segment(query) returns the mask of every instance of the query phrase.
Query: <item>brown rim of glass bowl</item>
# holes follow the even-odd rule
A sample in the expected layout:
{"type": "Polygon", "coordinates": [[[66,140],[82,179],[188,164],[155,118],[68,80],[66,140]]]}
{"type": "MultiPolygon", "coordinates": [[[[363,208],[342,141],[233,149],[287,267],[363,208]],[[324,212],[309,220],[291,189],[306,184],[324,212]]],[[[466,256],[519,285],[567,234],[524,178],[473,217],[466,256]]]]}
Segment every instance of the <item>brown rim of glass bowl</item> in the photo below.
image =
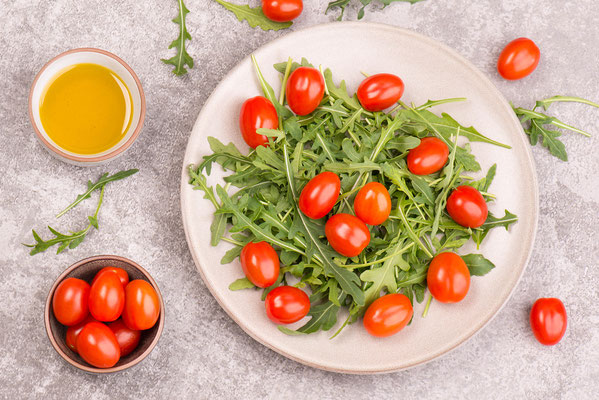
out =
{"type": "Polygon", "coordinates": [[[47,335],[54,349],[64,360],[73,366],[90,373],[108,373],[117,372],[131,367],[142,361],[155,347],[160,337],[164,327],[164,304],[162,296],[157,284],[147,271],[136,263],[126,258],[113,255],[100,255],[80,260],[69,267],[58,277],[49,291],[44,310],[44,319],[47,335]],[[128,273],[131,280],[138,279],[143,279],[149,282],[155,290],[158,296],[161,308],[159,318],[154,327],[142,332],[142,336],[138,347],[130,354],[124,357],[114,366],[110,368],[99,368],[91,366],[81,359],[81,357],[66,346],[66,327],[60,324],[54,317],[51,304],[53,295],[59,283],[68,277],[76,277],[90,282],[97,271],[106,266],[113,266],[125,269],[128,273]]]}
{"type": "Polygon", "coordinates": [[[140,81],[138,77],[130,66],[120,58],[114,54],[104,50],[95,48],[77,48],[62,53],[49,60],[40,70],[37,74],[30,88],[28,103],[28,111],[31,124],[38,138],[45,146],[49,150],[61,157],[77,163],[96,163],[106,161],[115,157],[127,150],[135,141],[139,135],[145,119],[146,107],[145,95],[140,81]],[[67,153],[48,141],[40,131],[35,122],[33,115],[33,106],[32,102],[34,89],[40,77],[45,70],[49,66],[59,59],[67,55],[79,52],[92,52],[101,54],[109,57],[117,61],[130,73],[134,80],[139,91],[141,100],[140,113],[140,118],[130,138],[119,146],[109,153],[100,156],[92,157],[82,157],[67,153]]]}

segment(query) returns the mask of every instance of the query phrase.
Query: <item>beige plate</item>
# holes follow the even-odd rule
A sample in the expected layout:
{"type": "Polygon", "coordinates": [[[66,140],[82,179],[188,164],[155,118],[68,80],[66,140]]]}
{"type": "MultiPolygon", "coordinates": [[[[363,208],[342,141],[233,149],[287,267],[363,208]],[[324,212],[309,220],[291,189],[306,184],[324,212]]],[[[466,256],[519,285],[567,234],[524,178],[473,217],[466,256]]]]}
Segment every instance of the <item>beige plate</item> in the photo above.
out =
{"type": "MultiPolygon", "coordinates": [[[[209,289],[227,313],[254,339],[289,358],[311,366],[333,371],[355,373],[374,373],[396,371],[427,362],[455,348],[479,331],[503,306],[518,283],[530,256],[537,225],[538,205],[537,182],[530,150],[519,123],[506,100],[486,77],[469,62],[444,45],[413,32],[389,26],[367,23],[333,23],[291,33],[258,49],[255,54],[265,76],[278,93],[280,76],[271,66],[292,56],[296,61],[305,56],[312,63],[331,68],[336,82],[345,78],[352,93],[363,78],[359,71],[371,73],[388,72],[398,74],[407,86],[402,100],[420,105],[430,99],[467,97],[469,101],[438,106],[432,111],[449,113],[466,126],[472,125],[489,137],[512,146],[512,151],[487,144],[475,143],[471,147],[485,171],[494,163],[498,163],[498,171],[490,190],[498,196],[498,200],[490,205],[490,210],[499,216],[506,208],[518,215],[520,221],[509,230],[497,229],[490,233],[480,251],[497,265],[486,277],[474,277],[467,298],[459,304],[451,305],[433,303],[427,318],[421,318],[422,304],[416,306],[413,323],[398,335],[380,340],[369,336],[360,323],[347,327],[335,340],[328,340],[339,324],[330,331],[303,336],[288,336],[282,333],[267,319],[259,292],[250,290],[232,292],[227,289],[231,282],[243,276],[239,262],[221,266],[218,262],[230,245],[225,242],[214,248],[210,244],[210,226],[214,206],[188,184],[187,165],[199,162],[210,150],[205,137],[211,135],[226,143],[232,141],[240,150],[248,152],[238,130],[238,117],[241,104],[245,99],[261,94],[249,57],[240,62],[223,80],[205,104],[191,133],[183,165],[181,195],[183,220],[188,243],[197,267],[209,289]]],[[[222,183],[222,171],[215,165],[209,184],[222,183]]],[[[463,254],[476,250],[471,246],[460,250],[463,254]]]]}

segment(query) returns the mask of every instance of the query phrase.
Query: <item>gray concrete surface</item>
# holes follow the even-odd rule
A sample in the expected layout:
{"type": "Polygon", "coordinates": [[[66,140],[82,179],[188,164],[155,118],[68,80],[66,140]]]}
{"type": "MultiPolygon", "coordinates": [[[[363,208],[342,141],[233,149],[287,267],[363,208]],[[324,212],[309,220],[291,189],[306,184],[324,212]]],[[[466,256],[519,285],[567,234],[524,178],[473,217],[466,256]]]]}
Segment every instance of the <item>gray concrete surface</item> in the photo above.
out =
{"type": "MultiPolygon", "coordinates": [[[[540,225],[531,262],[514,295],[497,317],[477,336],[447,356],[408,371],[380,376],[351,376],[324,372],[290,361],[252,340],[222,311],[197,274],[185,242],[179,207],[180,168],[189,132],[204,101],[229,69],[254,49],[287,32],[264,32],[239,22],[217,3],[209,0],[187,0],[189,29],[194,39],[188,47],[197,65],[187,77],[176,78],[158,58],[172,55],[167,46],[176,35],[176,26],[169,21],[176,15],[176,1],[159,0],[135,1],[0,0],[0,389],[0,398],[157,398],[386,398],[583,399],[598,398],[599,388],[598,234],[599,217],[598,160],[599,110],[569,103],[552,108],[557,116],[596,134],[590,139],[568,132],[564,138],[571,160],[564,164],[539,147],[534,149],[540,188],[540,225]],[[58,274],[77,259],[106,252],[126,256],[145,266],[160,284],[167,306],[166,328],[157,349],[138,367],[111,376],[92,376],[71,368],[52,350],[43,327],[43,307],[47,292],[58,274]],[[141,78],[147,97],[147,117],[143,134],[126,156],[106,166],[89,169],[74,167],[52,158],[35,139],[27,117],[27,94],[35,74],[48,59],[69,48],[96,46],[117,53],[129,63],[141,78]],[[106,200],[100,216],[100,229],[78,248],[57,256],[52,251],[31,258],[20,243],[29,241],[31,227],[41,230],[81,187],[82,183],[106,170],[115,171],[132,167],[141,168],[139,175],[107,188],[106,200]],[[544,348],[530,334],[527,315],[533,300],[544,295],[562,297],[570,316],[566,338],[556,347],[544,348]]],[[[599,101],[599,27],[599,9],[594,0],[572,2],[500,0],[494,1],[430,0],[411,6],[399,3],[382,10],[378,5],[370,6],[364,20],[387,23],[414,30],[450,45],[488,74],[507,98],[521,105],[532,105],[535,99],[557,94],[576,95],[599,101]],[[496,57],[504,44],[518,36],[532,37],[542,50],[542,63],[533,76],[520,82],[502,81],[495,72],[496,57]]],[[[334,20],[334,15],[324,15],[326,1],[305,1],[305,11],[292,30],[334,20]]],[[[68,229],[86,216],[92,204],[85,204],[55,225],[68,229]]],[[[356,18],[357,6],[347,10],[349,19],[356,18]]]]}

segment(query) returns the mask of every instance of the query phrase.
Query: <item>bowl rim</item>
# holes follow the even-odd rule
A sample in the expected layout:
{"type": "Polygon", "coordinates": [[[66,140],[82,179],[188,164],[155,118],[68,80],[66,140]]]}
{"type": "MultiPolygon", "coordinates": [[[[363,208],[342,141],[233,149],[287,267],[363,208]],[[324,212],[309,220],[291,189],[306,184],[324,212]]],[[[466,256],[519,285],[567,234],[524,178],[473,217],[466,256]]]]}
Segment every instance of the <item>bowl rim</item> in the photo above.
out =
{"type": "Polygon", "coordinates": [[[86,47],[69,50],[59,54],[47,62],[40,70],[35,77],[30,89],[28,100],[28,111],[30,122],[38,139],[43,143],[46,148],[54,153],[58,156],[73,162],[88,164],[106,161],[115,158],[129,148],[138,137],[144,123],[146,111],[146,104],[145,95],[140,80],[131,67],[124,61],[113,53],[98,48],[86,47]],[[39,79],[45,70],[56,61],[65,56],[76,53],[83,53],[86,52],[98,53],[113,59],[122,65],[129,73],[134,80],[139,91],[141,103],[139,120],[134,130],[129,139],[110,152],[100,156],[90,157],[85,157],[74,154],[67,153],[46,139],[36,124],[33,113],[33,94],[34,90],[38,84],[39,79]]]}
{"type": "Polygon", "coordinates": [[[156,282],[145,269],[135,262],[122,256],[110,255],[98,255],[79,260],[70,266],[60,274],[53,284],[48,294],[44,310],[44,321],[47,335],[55,351],[67,362],[73,366],[90,373],[106,374],[121,371],[131,367],[142,361],[156,346],[161,336],[164,326],[165,315],[163,298],[156,282]],[[139,270],[149,282],[155,290],[158,296],[161,309],[159,318],[157,322],[158,328],[156,335],[146,350],[136,358],[124,364],[118,366],[107,368],[99,368],[91,366],[87,364],[83,364],[73,359],[68,355],[59,347],[51,329],[50,320],[52,297],[57,287],[66,277],[66,276],[79,267],[86,264],[98,260],[112,260],[126,263],[139,270]]]}

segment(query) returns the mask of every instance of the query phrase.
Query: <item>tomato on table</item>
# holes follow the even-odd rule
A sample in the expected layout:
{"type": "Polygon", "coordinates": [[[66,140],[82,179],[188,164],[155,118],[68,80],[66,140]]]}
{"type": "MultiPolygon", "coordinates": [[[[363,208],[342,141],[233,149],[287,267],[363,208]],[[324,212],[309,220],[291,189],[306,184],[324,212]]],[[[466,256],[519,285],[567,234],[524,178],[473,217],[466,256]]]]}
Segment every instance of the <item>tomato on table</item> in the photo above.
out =
{"type": "Polygon", "coordinates": [[[139,343],[141,336],[141,331],[137,330],[133,330],[129,328],[123,323],[122,318],[108,324],[109,329],[113,332],[115,336],[120,349],[121,358],[129,354],[136,348],[139,343]]]}
{"type": "Polygon", "coordinates": [[[90,322],[97,322],[92,316],[88,314],[84,321],[76,325],[68,327],[66,334],[66,345],[73,351],[77,352],[77,347],[76,345],[78,336],[85,325],[90,322]]]}
{"type": "Polygon", "coordinates": [[[363,108],[371,112],[381,111],[397,103],[404,91],[404,83],[398,76],[387,73],[381,73],[370,76],[363,80],[359,86],[356,94],[363,108]]]}
{"type": "Polygon", "coordinates": [[[325,223],[325,234],[331,246],[339,253],[347,257],[353,257],[359,255],[364,248],[370,243],[370,233],[364,222],[358,218],[349,214],[341,213],[333,216],[325,223]]]}
{"type": "Polygon", "coordinates": [[[456,188],[450,195],[447,200],[447,210],[452,219],[457,223],[463,226],[471,228],[477,228],[484,224],[488,215],[488,208],[483,196],[478,190],[470,186],[464,185],[456,188]]]}
{"type": "Polygon", "coordinates": [[[239,120],[239,124],[243,139],[250,147],[255,148],[261,145],[266,146],[268,143],[268,136],[257,134],[256,130],[260,128],[269,129],[278,129],[278,117],[277,112],[273,104],[267,98],[260,96],[256,96],[245,101],[241,108],[239,120]]]}
{"type": "Polygon", "coordinates": [[[407,165],[410,172],[416,175],[426,175],[434,173],[442,169],[448,160],[449,152],[448,146],[441,140],[435,137],[424,137],[416,148],[410,149],[407,158],[407,165]]]}
{"type": "Polygon", "coordinates": [[[135,330],[144,330],[152,328],[155,324],[160,314],[160,302],[157,294],[153,287],[147,281],[141,280],[134,280],[129,283],[125,289],[125,304],[122,315],[123,321],[128,328],[135,330]]]}
{"type": "Polygon", "coordinates": [[[303,291],[295,287],[289,286],[279,286],[268,293],[265,300],[266,313],[269,319],[275,323],[280,324],[288,324],[296,322],[306,316],[310,309],[310,301],[308,295],[303,291]]]}
{"type": "Polygon", "coordinates": [[[504,78],[508,80],[516,80],[521,79],[531,74],[537,68],[540,58],[540,50],[532,40],[523,37],[514,40],[506,45],[498,58],[497,67],[499,74],[504,78]]]}
{"type": "Polygon", "coordinates": [[[432,296],[438,301],[445,303],[455,303],[463,300],[469,291],[470,283],[470,273],[468,267],[460,256],[452,252],[444,252],[435,256],[431,262],[427,274],[427,286],[432,296]]]}
{"type": "Polygon", "coordinates": [[[90,285],[86,282],[80,279],[74,278],[67,278],[58,285],[53,295],[52,304],[54,314],[57,320],[62,324],[66,326],[72,326],[80,323],[88,316],[88,302],[90,290],[90,285]]]}
{"type": "Polygon", "coordinates": [[[303,9],[303,0],[262,0],[262,10],[265,16],[272,21],[281,22],[288,22],[298,17],[301,13],[303,9]]]}
{"type": "Polygon", "coordinates": [[[288,105],[294,113],[301,116],[309,114],[317,108],[322,100],[324,95],[325,83],[321,73],[317,69],[310,67],[300,67],[291,73],[288,79],[286,87],[286,97],[288,105]]]}
{"type": "Polygon", "coordinates": [[[250,242],[243,247],[240,256],[241,265],[245,275],[253,284],[261,288],[265,288],[273,285],[279,276],[280,266],[278,254],[269,243],[263,241],[255,243],[250,242]]]}
{"type": "Polygon", "coordinates": [[[540,298],[534,303],[530,313],[530,322],[533,333],[538,341],[544,345],[554,345],[560,342],[565,333],[567,326],[567,313],[563,303],[558,298],[540,298]]]}
{"type": "Polygon", "coordinates": [[[93,366],[100,368],[109,368],[115,365],[120,360],[120,348],[114,333],[104,324],[100,322],[90,322],[83,327],[77,338],[77,347],[79,355],[87,362],[93,366]]]}
{"type": "Polygon", "coordinates": [[[385,186],[378,182],[370,182],[361,188],[354,200],[354,210],[357,217],[365,223],[371,225],[378,225],[386,221],[390,214],[391,208],[391,199],[388,191],[385,186]]]}
{"type": "Polygon", "coordinates": [[[96,320],[106,322],[114,321],[119,318],[123,310],[125,303],[125,292],[118,274],[112,271],[105,271],[104,273],[98,274],[97,278],[91,287],[89,295],[89,310],[91,314],[96,320]]]}
{"type": "Polygon", "coordinates": [[[112,266],[108,266],[101,269],[95,276],[92,281],[91,286],[96,281],[101,274],[107,271],[111,271],[117,274],[124,288],[129,282],[129,278],[128,274],[124,269],[112,266]]]}
{"type": "Polygon", "coordinates": [[[310,218],[315,219],[320,219],[329,213],[334,206],[339,196],[341,183],[339,177],[334,173],[325,171],[311,179],[304,187],[300,195],[298,204],[301,211],[310,218]]]}
{"type": "Polygon", "coordinates": [[[409,322],[413,315],[413,307],[408,297],[402,294],[396,293],[394,294],[388,294],[377,299],[369,306],[364,315],[363,324],[366,330],[372,335],[378,337],[387,337],[395,334],[402,330],[409,322]]]}

